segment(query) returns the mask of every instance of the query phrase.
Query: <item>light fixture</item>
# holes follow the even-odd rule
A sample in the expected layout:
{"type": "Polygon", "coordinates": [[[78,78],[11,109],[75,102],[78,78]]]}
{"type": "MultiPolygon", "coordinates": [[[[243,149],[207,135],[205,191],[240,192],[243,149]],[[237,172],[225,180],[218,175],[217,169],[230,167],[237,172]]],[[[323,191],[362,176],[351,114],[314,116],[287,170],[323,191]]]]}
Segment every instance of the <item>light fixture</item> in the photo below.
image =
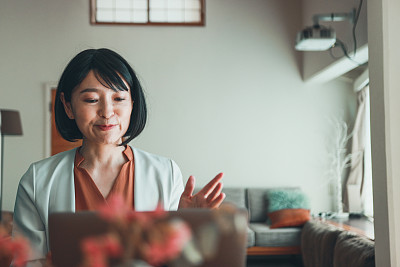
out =
{"type": "Polygon", "coordinates": [[[297,33],[295,49],[301,51],[324,51],[329,49],[335,45],[336,41],[336,34],[334,30],[330,27],[326,27],[319,24],[320,21],[342,21],[349,20],[354,24],[355,16],[355,9],[348,13],[341,13],[319,14],[313,16],[313,20],[314,26],[308,27],[297,33]]]}
{"type": "Polygon", "coordinates": [[[1,185],[0,192],[0,220],[1,222],[2,210],[3,188],[4,158],[4,135],[22,135],[22,127],[19,112],[14,110],[8,110],[0,109],[0,124],[1,146],[1,168],[0,187],[1,185]]]}

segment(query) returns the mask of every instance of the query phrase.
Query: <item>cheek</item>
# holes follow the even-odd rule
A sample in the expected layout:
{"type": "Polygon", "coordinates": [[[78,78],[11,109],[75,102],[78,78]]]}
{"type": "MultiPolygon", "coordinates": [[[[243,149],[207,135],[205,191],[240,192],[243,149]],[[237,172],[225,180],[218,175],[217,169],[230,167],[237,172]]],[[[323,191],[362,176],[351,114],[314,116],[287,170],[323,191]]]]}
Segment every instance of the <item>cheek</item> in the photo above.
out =
{"type": "Polygon", "coordinates": [[[82,108],[78,108],[73,110],[74,115],[77,122],[77,123],[82,122],[87,122],[91,120],[92,120],[93,116],[93,111],[92,111],[89,109],[82,108]]]}
{"type": "Polygon", "coordinates": [[[126,112],[123,117],[124,117],[124,121],[129,125],[130,122],[131,112],[126,112]]]}
{"type": "Polygon", "coordinates": [[[130,119],[130,117],[133,109],[131,107],[127,107],[121,110],[120,111],[120,116],[125,117],[123,118],[128,118],[129,121],[130,119]]]}

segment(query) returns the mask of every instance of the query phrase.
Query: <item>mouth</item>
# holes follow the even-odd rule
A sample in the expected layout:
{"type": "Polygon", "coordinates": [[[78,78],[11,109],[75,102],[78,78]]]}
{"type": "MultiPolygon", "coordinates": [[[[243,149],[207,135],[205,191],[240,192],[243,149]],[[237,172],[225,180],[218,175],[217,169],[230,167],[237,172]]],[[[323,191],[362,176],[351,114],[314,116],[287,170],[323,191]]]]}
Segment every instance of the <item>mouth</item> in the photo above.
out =
{"type": "Polygon", "coordinates": [[[96,125],[96,127],[97,127],[102,131],[107,131],[112,129],[117,126],[113,124],[108,124],[106,125],[96,125]]]}

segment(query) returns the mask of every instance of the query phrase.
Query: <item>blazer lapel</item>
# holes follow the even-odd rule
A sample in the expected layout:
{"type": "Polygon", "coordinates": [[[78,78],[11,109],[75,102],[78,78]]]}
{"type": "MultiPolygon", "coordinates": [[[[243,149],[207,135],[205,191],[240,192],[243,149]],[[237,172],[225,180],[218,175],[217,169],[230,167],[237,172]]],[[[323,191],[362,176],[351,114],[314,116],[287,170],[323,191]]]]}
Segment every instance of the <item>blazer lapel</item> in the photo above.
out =
{"type": "Polygon", "coordinates": [[[157,206],[159,201],[162,194],[162,190],[159,183],[157,181],[157,162],[153,162],[149,154],[136,148],[132,148],[134,156],[134,200],[135,210],[139,211],[143,211],[154,210],[157,206]]]}

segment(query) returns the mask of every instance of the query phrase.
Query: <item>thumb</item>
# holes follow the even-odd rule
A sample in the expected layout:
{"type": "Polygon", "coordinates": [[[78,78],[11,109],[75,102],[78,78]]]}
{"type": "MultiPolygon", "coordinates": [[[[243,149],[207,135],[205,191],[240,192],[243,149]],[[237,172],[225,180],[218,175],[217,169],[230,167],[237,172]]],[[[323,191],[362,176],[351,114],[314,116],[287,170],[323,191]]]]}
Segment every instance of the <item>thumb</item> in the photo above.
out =
{"type": "Polygon", "coordinates": [[[195,184],[195,180],[194,176],[190,176],[187,182],[183,193],[182,192],[182,196],[191,197],[194,190],[195,184]]]}

